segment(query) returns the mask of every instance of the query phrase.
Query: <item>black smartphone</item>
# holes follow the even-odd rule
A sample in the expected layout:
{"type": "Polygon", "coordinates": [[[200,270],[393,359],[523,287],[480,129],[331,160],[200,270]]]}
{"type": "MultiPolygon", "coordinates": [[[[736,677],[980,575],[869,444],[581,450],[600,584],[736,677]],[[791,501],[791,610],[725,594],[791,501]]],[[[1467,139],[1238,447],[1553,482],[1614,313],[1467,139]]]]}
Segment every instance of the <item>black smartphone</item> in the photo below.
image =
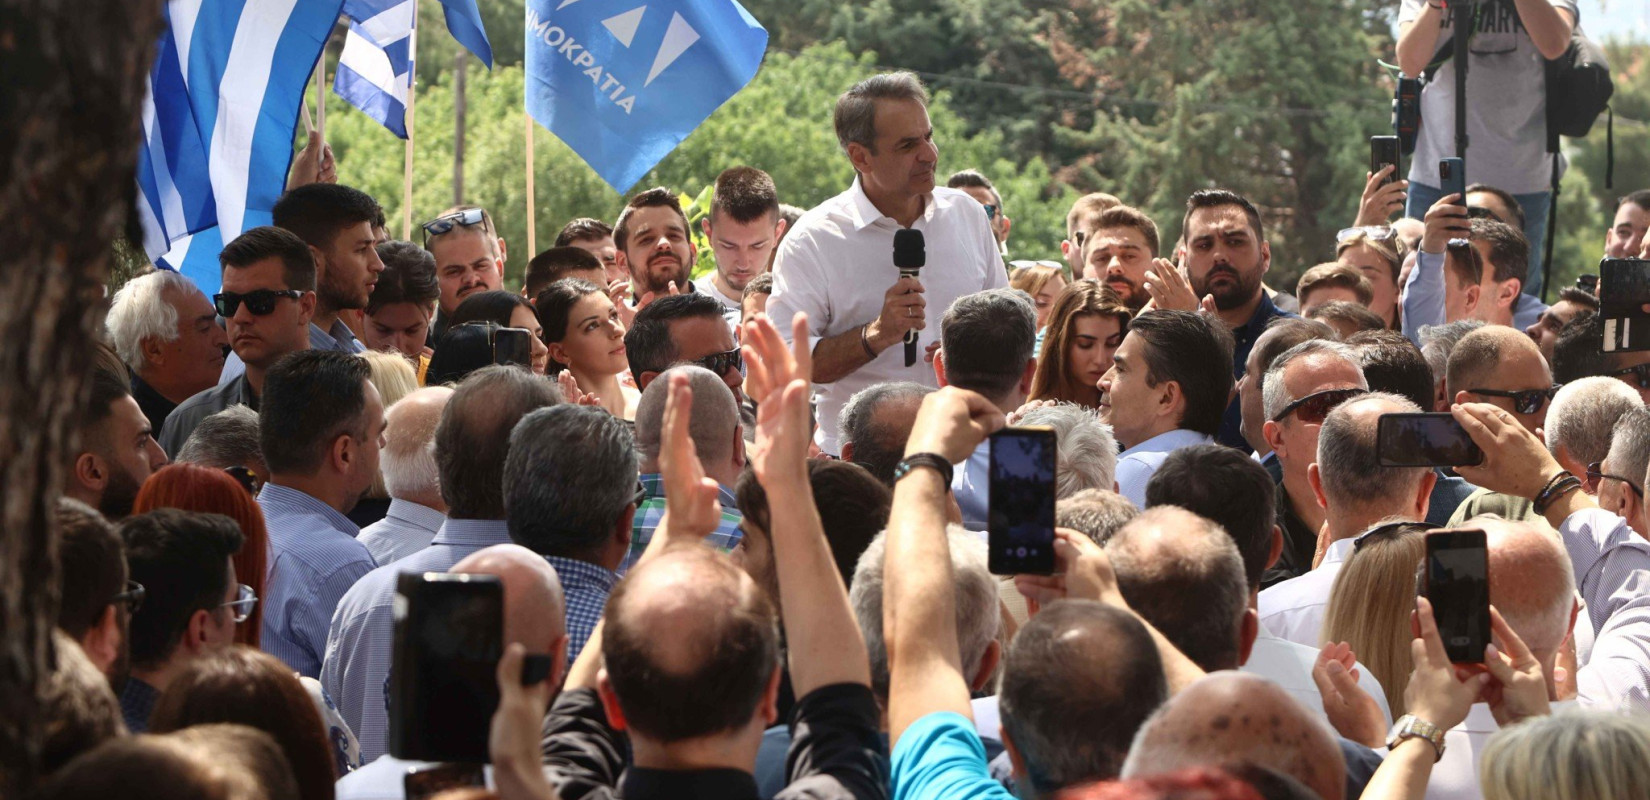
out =
{"type": "Polygon", "coordinates": [[[1441,639],[1451,662],[1465,664],[1482,663],[1486,646],[1491,642],[1490,593],[1485,533],[1477,529],[1448,529],[1429,532],[1426,536],[1425,593],[1431,604],[1441,639]]]}
{"type": "Polygon", "coordinates": [[[449,763],[408,768],[403,780],[403,787],[406,800],[427,800],[449,790],[471,787],[486,788],[484,769],[481,764],[449,763]]]}
{"type": "Polygon", "coordinates": [[[1378,420],[1377,441],[1377,456],[1381,467],[1431,467],[1476,465],[1483,461],[1483,452],[1451,413],[1395,413],[1382,415],[1378,420]]]}
{"type": "Polygon", "coordinates": [[[1439,170],[1440,188],[1443,196],[1454,194],[1460,195],[1456,202],[1457,205],[1466,205],[1466,183],[1464,165],[1464,160],[1456,157],[1442,158],[1439,164],[1439,170]]]}
{"type": "Polygon", "coordinates": [[[1650,350],[1650,315],[1644,312],[1644,304],[1650,304],[1650,260],[1633,258],[1613,259],[1606,258],[1601,261],[1598,291],[1604,327],[1603,352],[1650,350]]]}
{"type": "Polygon", "coordinates": [[[1056,461],[1057,439],[1053,428],[1040,426],[1007,427],[990,437],[988,534],[988,560],[992,574],[1053,574],[1055,566],[1054,542],[1056,461]]]}
{"type": "Polygon", "coordinates": [[[1398,168],[1400,163],[1400,144],[1398,136],[1370,136],[1370,170],[1372,174],[1378,172],[1385,166],[1389,164],[1393,166],[1393,172],[1383,181],[1383,185],[1392,183],[1399,180],[1398,168]]]}
{"type": "Polygon", "coordinates": [[[501,327],[495,331],[493,341],[493,363],[514,365],[531,366],[531,332],[523,328],[501,327]]]}
{"type": "Polygon", "coordinates": [[[389,753],[398,758],[421,761],[487,763],[489,727],[499,701],[495,673],[503,648],[503,586],[498,576],[486,575],[408,572],[398,576],[389,696],[389,753]]]}

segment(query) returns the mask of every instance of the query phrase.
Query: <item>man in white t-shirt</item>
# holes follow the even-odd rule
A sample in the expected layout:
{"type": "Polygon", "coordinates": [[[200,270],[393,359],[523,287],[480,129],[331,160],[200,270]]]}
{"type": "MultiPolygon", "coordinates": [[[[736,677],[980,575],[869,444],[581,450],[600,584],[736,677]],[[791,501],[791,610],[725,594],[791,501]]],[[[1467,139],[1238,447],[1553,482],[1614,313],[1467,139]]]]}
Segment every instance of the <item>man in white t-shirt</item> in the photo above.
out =
{"type": "Polygon", "coordinates": [[[744,290],[755,277],[765,272],[771,255],[786,227],[785,221],[780,217],[777,191],[771,177],[761,170],[746,166],[736,166],[723,171],[716,180],[709,215],[700,222],[715,258],[716,274],[694,284],[696,290],[719,301],[730,324],[737,326],[741,318],[744,290]]]}
{"type": "Polygon", "coordinates": [[[1007,276],[990,226],[977,201],[962,191],[934,186],[938,152],[926,107],[929,97],[916,76],[902,72],[874,76],[853,86],[838,99],[834,119],[838,139],[858,177],[846,191],[805,213],[778,248],[768,312],[783,335],[790,336],[790,322],[797,312],[807,312],[818,414],[817,443],[826,453],[838,453],[838,417],[847,400],[858,390],[886,381],[908,380],[935,387],[936,375],[920,354],[908,365],[901,344],[912,330],[925,350],[936,342],[929,314],[942,312],[961,296],[1007,285],[1007,276]],[[892,261],[894,233],[908,227],[924,234],[926,262],[918,278],[900,277],[892,261]]]}

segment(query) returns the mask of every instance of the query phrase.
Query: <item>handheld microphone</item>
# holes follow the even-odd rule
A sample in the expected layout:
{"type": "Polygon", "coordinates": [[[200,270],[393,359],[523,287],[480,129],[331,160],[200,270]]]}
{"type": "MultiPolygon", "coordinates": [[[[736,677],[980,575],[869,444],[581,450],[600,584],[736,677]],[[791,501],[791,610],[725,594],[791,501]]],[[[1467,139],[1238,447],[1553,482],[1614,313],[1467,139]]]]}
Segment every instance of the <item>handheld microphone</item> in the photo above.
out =
{"type": "MultiPolygon", "coordinates": [[[[907,277],[916,278],[926,261],[924,237],[922,231],[908,228],[896,231],[894,239],[893,261],[902,278],[907,277]]],[[[905,349],[905,366],[910,367],[916,363],[918,334],[915,329],[907,331],[904,341],[905,349]]]]}

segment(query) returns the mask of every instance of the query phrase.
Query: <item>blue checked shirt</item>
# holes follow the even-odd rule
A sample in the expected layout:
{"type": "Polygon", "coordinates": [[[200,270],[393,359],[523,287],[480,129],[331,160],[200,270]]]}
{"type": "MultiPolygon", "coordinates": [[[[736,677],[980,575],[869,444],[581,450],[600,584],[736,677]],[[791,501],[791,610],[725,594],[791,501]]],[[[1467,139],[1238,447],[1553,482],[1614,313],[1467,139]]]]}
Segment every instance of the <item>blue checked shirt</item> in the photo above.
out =
{"type": "Polygon", "coordinates": [[[546,556],[547,560],[555,570],[561,583],[566,601],[567,664],[571,665],[581,652],[601,618],[609,594],[619,579],[619,575],[596,564],[562,557],[546,556]]]}
{"type": "MultiPolygon", "coordinates": [[[[645,495],[635,512],[630,547],[617,572],[623,576],[640,558],[661,521],[666,508],[662,475],[657,473],[640,475],[645,495]]],[[[718,485],[718,499],[722,506],[722,519],[717,528],[705,539],[706,543],[728,553],[737,546],[742,536],[739,526],[743,519],[733,493],[728,487],[718,485]]]]}
{"type": "Polygon", "coordinates": [[[258,497],[268,529],[271,561],[265,591],[261,641],[263,650],[282,659],[302,676],[315,678],[320,674],[329,623],[341,598],[358,580],[377,566],[369,551],[353,537],[360,531],[344,514],[307,494],[272,482],[266,483],[258,497]]]}
{"type": "Polygon", "coordinates": [[[393,642],[393,607],[397,576],[404,572],[446,572],[463,559],[486,547],[511,542],[504,520],[447,519],[427,548],[372,571],[352,587],[339,603],[326,637],[325,658],[320,674],[321,683],[358,740],[362,758],[369,763],[387,752],[388,714],[388,682],[391,669],[393,642]]]}

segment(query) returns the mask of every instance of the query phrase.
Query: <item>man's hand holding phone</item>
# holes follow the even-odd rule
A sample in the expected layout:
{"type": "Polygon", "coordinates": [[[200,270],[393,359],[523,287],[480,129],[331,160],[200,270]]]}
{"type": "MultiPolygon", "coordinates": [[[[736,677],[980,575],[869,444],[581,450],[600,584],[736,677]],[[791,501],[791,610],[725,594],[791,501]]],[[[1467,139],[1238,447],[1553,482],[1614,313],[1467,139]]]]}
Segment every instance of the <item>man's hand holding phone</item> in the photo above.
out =
{"type": "Polygon", "coordinates": [[[1133,613],[1118,588],[1116,577],[1104,549],[1080,532],[1057,527],[1054,546],[1056,565],[1054,575],[1015,575],[1015,586],[1027,600],[1033,614],[1042,605],[1066,598],[1095,600],[1133,613]]]}
{"type": "Polygon", "coordinates": [[[1479,700],[1491,678],[1488,673],[1468,667],[1457,667],[1448,656],[1432,612],[1432,606],[1426,597],[1417,597],[1416,620],[1421,634],[1411,642],[1413,670],[1404,694],[1406,708],[1411,714],[1443,730],[1453,729],[1465,719],[1472,705],[1479,700]]]}
{"type": "Polygon", "coordinates": [[[491,722],[489,745],[494,781],[502,798],[554,798],[555,792],[546,779],[541,766],[540,745],[545,712],[555,694],[556,684],[551,675],[524,687],[523,675],[526,652],[520,643],[511,643],[505,650],[499,662],[496,676],[501,700],[491,722]]]}
{"type": "Polygon", "coordinates": [[[1376,172],[1366,174],[1366,183],[1360,201],[1359,213],[1352,227],[1383,225],[1388,223],[1394,214],[1402,209],[1407,198],[1408,180],[1389,180],[1396,170],[1396,165],[1386,163],[1376,172]]]}
{"type": "Polygon", "coordinates": [[[1478,465],[1463,465],[1456,468],[1458,474],[1472,484],[1519,498],[1533,499],[1562,469],[1537,436],[1529,432],[1509,413],[1494,405],[1478,403],[1452,405],[1451,412],[1484,454],[1484,460],[1478,465]]]}
{"type": "Polygon", "coordinates": [[[1495,680],[1485,689],[1484,699],[1490,706],[1496,721],[1504,728],[1530,716],[1544,716],[1550,713],[1550,702],[1545,677],[1539,661],[1493,605],[1490,612],[1493,635],[1500,645],[1491,644],[1486,648],[1485,665],[1495,680]]]}
{"type": "Polygon", "coordinates": [[[1470,221],[1464,199],[1460,194],[1449,194],[1439,199],[1426,213],[1424,219],[1425,226],[1421,246],[1422,253],[1439,254],[1444,253],[1449,240],[1456,238],[1467,238],[1470,233],[1470,221]]]}

